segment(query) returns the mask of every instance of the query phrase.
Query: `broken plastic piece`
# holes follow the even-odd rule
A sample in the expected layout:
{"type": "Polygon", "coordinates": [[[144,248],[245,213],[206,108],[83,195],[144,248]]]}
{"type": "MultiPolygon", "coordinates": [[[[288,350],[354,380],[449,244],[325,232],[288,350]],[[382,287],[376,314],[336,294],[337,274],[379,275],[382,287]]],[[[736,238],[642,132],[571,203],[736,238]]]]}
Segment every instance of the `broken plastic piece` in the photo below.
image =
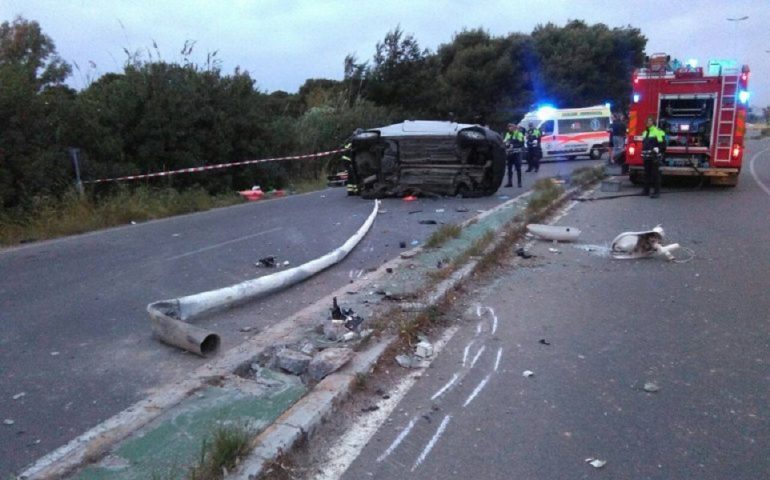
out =
{"type": "Polygon", "coordinates": [[[678,243],[667,245],[662,245],[664,234],[663,228],[659,225],[651,230],[635,232],[624,232],[618,235],[613,241],[611,245],[611,255],[617,259],[635,259],[648,257],[658,254],[665,256],[669,261],[674,259],[671,251],[681,247],[678,243]]]}
{"type": "Polygon", "coordinates": [[[526,228],[530,232],[535,235],[546,240],[563,241],[576,241],[582,231],[573,227],[538,224],[528,224],[526,228]]]}
{"type": "Polygon", "coordinates": [[[656,383],[652,382],[646,382],[643,387],[644,391],[650,393],[654,393],[659,392],[660,388],[656,383]]]}
{"type": "Polygon", "coordinates": [[[528,378],[534,376],[534,372],[530,370],[525,370],[522,374],[524,377],[528,378]]]}
{"type": "Polygon", "coordinates": [[[591,457],[586,459],[585,458],[585,462],[588,463],[595,468],[601,468],[606,465],[607,461],[603,460],[597,459],[591,457]]]}

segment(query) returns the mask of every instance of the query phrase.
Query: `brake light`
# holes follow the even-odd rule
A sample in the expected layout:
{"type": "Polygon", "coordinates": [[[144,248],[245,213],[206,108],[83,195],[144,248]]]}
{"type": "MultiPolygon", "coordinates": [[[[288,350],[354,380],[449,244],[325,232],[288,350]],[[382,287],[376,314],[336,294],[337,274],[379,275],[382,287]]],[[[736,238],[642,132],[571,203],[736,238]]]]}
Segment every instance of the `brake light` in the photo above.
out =
{"type": "Polygon", "coordinates": [[[633,156],[635,153],[635,147],[634,145],[630,145],[628,148],[628,152],[630,156],[633,156]]]}
{"type": "Polygon", "coordinates": [[[741,151],[741,147],[738,145],[736,145],[733,147],[732,154],[733,159],[737,159],[739,156],[741,151]]]}

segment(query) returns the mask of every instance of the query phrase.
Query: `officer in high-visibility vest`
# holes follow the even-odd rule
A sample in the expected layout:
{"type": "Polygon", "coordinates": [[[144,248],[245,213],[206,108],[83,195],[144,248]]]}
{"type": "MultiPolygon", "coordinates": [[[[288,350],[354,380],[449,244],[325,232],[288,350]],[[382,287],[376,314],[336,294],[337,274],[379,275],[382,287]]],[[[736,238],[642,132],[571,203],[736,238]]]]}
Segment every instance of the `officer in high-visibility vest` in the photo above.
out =
{"type": "Polygon", "coordinates": [[[542,156],[541,142],[542,134],[539,128],[534,126],[533,122],[529,122],[529,127],[526,134],[527,158],[528,167],[526,172],[532,172],[530,171],[539,172],[540,159],[542,156]]]}
{"type": "Polygon", "coordinates": [[[509,123],[507,127],[507,131],[504,136],[504,142],[506,150],[507,177],[508,181],[505,187],[512,187],[512,173],[513,167],[515,167],[517,178],[517,184],[520,189],[522,187],[521,180],[521,157],[525,139],[524,133],[513,123],[509,123]]]}
{"type": "Polygon", "coordinates": [[[653,116],[648,116],[646,123],[646,128],[642,134],[642,153],[645,175],[645,183],[643,191],[643,195],[648,195],[652,198],[658,198],[660,193],[661,179],[659,170],[661,158],[666,146],[665,138],[666,136],[665,131],[659,128],[655,125],[653,116]],[[652,185],[653,191],[650,191],[652,185]]]}

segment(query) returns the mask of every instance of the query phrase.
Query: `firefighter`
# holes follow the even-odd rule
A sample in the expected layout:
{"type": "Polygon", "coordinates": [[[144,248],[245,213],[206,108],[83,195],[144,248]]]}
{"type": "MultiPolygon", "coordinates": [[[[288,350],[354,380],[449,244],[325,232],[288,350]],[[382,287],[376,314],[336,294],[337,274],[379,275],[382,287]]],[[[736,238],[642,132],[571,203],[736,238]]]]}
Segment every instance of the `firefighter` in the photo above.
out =
{"type": "Polygon", "coordinates": [[[353,160],[354,154],[352,150],[352,138],[363,131],[360,129],[356,129],[351,136],[346,142],[344,146],[345,152],[343,152],[342,158],[347,174],[346,188],[348,196],[358,195],[360,194],[359,187],[359,181],[354,161],[353,160]]]}
{"type": "Polygon", "coordinates": [[[517,187],[522,188],[521,177],[521,156],[525,139],[524,133],[513,123],[509,123],[507,127],[508,131],[505,133],[504,140],[506,151],[507,177],[508,181],[505,187],[512,187],[512,173],[513,167],[515,167],[517,178],[517,187]]]}
{"type": "Polygon", "coordinates": [[[542,134],[539,128],[534,126],[533,122],[529,122],[526,134],[527,158],[528,167],[526,172],[538,172],[539,170],[540,159],[542,156],[541,142],[542,134]]]}
{"type": "Polygon", "coordinates": [[[660,191],[661,180],[659,168],[662,155],[665,150],[665,132],[656,126],[653,116],[648,116],[646,123],[646,128],[642,134],[642,156],[644,165],[645,177],[645,185],[643,191],[643,195],[648,195],[652,198],[658,198],[660,191]],[[651,193],[651,186],[653,189],[651,193]]]}

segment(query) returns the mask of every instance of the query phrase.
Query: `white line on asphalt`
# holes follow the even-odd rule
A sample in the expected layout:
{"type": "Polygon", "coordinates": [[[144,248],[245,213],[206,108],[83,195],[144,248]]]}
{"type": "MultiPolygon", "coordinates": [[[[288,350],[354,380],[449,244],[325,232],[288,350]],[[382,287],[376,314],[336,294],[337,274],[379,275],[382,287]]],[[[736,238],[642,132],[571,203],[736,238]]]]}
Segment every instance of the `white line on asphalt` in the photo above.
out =
{"type": "Polygon", "coordinates": [[[459,377],[457,373],[455,373],[450,381],[448,382],[431,397],[431,400],[434,400],[440,396],[448,390],[448,389],[452,387],[459,377]]]}
{"type": "Polygon", "coordinates": [[[175,256],[167,258],[166,261],[171,261],[179,259],[221,247],[230,244],[235,243],[253,238],[271,233],[282,229],[282,227],[277,227],[265,231],[254,234],[241,237],[223,242],[218,244],[212,245],[188,252],[175,256]]]}
{"type": "Polygon", "coordinates": [[[498,319],[494,311],[491,307],[487,307],[487,309],[490,313],[492,316],[492,322],[493,320],[492,329],[492,334],[495,334],[497,329],[498,323],[498,319]]]}
{"type": "Polygon", "coordinates": [[[423,450],[420,455],[417,459],[411,470],[414,471],[425,459],[435,445],[438,440],[445,430],[452,416],[447,415],[443,419],[436,432],[429,442],[423,450]]]}
{"type": "Polygon", "coordinates": [[[416,418],[412,418],[409,423],[401,432],[386,450],[386,451],[377,458],[377,462],[381,462],[391,454],[395,450],[411,431],[414,426],[416,422],[416,418]]]}
{"type": "Polygon", "coordinates": [[[471,360],[470,368],[473,368],[475,364],[485,350],[485,346],[483,344],[477,353],[474,357],[472,361],[471,360]]]}
{"type": "Polygon", "coordinates": [[[494,367],[494,368],[495,373],[498,369],[501,358],[502,351],[502,347],[500,347],[497,353],[497,355],[494,367]]]}
{"type": "Polygon", "coordinates": [[[464,404],[463,403],[463,408],[470,404],[474,398],[478,395],[488,382],[490,378],[491,374],[489,374],[481,381],[466,400],[464,404]]]}
{"type": "Polygon", "coordinates": [[[761,181],[755,169],[755,162],[760,155],[770,150],[770,148],[759,151],[753,155],[751,159],[749,164],[750,168],[750,172],[752,176],[758,185],[770,196],[770,188],[761,181]]]}
{"type": "Polygon", "coordinates": [[[466,346],[463,353],[462,364],[463,367],[465,367],[469,352],[471,346],[472,346],[474,342],[472,339],[466,346]]]}
{"type": "MultiPolygon", "coordinates": [[[[318,480],[336,480],[342,477],[345,472],[372,438],[379,430],[420,376],[424,373],[423,369],[416,369],[399,382],[390,392],[390,398],[378,402],[378,410],[359,417],[338,439],[326,454],[318,474],[314,478],[318,480]]],[[[457,331],[459,327],[452,327],[444,333],[434,345],[434,359],[439,353],[457,331]]],[[[408,435],[409,431],[404,436],[408,435]]]]}
{"type": "Polygon", "coordinates": [[[480,321],[477,325],[476,330],[476,336],[478,336],[482,331],[482,325],[480,321]]]}

